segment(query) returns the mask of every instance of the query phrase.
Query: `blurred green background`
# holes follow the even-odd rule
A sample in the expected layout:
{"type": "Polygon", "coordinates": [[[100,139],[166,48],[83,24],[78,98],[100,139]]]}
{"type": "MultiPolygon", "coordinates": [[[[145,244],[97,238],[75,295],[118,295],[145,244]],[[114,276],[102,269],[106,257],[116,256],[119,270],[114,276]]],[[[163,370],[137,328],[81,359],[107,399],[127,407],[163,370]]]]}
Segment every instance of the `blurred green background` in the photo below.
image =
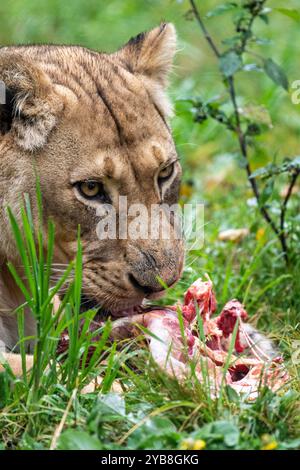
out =
{"type": "MultiPolygon", "coordinates": [[[[202,35],[196,22],[187,19],[190,6],[188,1],[168,0],[75,0],[68,2],[57,0],[11,0],[0,4],[0,45],[27,43],[60,43],[79,44],[99,50],[112,51],[118,48],[132,36],[151,28],[163,21],[172,21],[177,28],[179,40],[178,51],[172,84],[171,93],[174,100],[196,95],[206,98],[219,94],[222,90],[217,66],[215,60],[202,35]]],[[[264,105],[269,109],[273,122],[273,131],[262,137],[263,143],[252,157],[254,166],[260,166],[275,155],[291,156],[299,152],[300,119],[300,105],[296,106],[291,103],[290,95],[278,88],[261,73],[240,73],[238,89],[249,101],[264,105]]],[[[193,125],[187,106],[179,102],[177,109],[177,115],[173,124],[175,136],[179,150],[187,164],[187,178],[190,167],[193,174],[199,168],[201,177],[205,171],[211,172],[211,167],[205,165],[217,156],[235,152],[236,148],[231,135],[227,134],[218,126],[210,122],[202,126],[193,125]]],[[[269,26],[258,19],[255,30],[258,36],[264,38],[264,42],[271,42],[256,48],[266,57],[272,57],[283,66],[291,82],[300,78],[298,47],[300,40],[300,23],[275,12],[270,15],[269,26]]],[[[231,28],[230,14],[208,19],[208,27],[219,45],[231,28]]],[[[271,7],[299,8],[299,0],[271,0],[266,4],[271,7]]],[[[217,4],[224,3],[217,0],[202,0],[197,3],[204,14],[217,4]]],[[[230,158],[221,158],[220,166],[231,166],[230,158]]],[[[253,57],[246,60],[251,63],[253,57]]]]}

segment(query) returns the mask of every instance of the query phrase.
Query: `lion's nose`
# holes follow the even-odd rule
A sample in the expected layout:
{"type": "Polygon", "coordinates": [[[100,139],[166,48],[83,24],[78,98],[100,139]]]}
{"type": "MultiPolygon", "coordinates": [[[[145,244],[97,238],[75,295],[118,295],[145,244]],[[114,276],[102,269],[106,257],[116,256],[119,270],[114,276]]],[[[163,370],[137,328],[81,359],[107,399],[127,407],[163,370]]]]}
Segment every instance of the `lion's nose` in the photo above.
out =
{"type": "MultiPolygon", "coordinates": [[[[161,292],[164,290],[164,286],[160,284],[158,279],[153,284],[149,285],[144,284],[142,280],[137,279],[137,277],[131,273],[128,276],[131,283],[137,290],[141,291],[146,295],[148,295],[161,292]]],[[[175,283],[176,279],[175,278],[166,283],[165,282],[163,283],[169,287],[175,283]]]]}

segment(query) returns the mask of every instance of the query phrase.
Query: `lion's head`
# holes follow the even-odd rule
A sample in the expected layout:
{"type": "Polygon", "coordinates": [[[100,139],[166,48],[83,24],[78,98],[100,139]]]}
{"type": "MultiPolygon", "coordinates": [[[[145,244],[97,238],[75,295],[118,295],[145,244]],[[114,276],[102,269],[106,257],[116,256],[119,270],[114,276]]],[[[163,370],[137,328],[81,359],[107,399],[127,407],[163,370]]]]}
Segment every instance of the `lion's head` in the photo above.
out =
{"type": "Polygon", "coordinates": [[[181,170],[167,119],[170,113],[170,106],[165,94],[167,78],[175,51],[176,39],[174,27],[167,23],[160,27],[136,37],[114,54],[100,53],[76,46],[47,46],[9,47],[0,49],[0,77],[6,88],[6,103],[0,106],[0,186],[1,212],[0,259],[4,262],[15,259],[15,248],[7,221],[4,208],[7,204],[17,211],[21,194],[28,192],[34,205],[35,193],[35,171],[39,174],[46,216],[53,219],[56,229],[55,261],[60,264],[70,261],[76,254],[77,229],[80,224],[83,249],[83,291],[86,298],[117,314],[139,304],[146,297],[155,297],[163,290],[159,278],[170,287],[180,278],[183,260],[183,243],[175,239],[173,222],[170,218],[170,238],[161,237],[142,239],[122,238],[117,234],[115,239],[100,240],[96,228],[100,219],[99,210],[103,204],[112,204],[117,214],[117,228],[120,222],[119,196],[127,196],[127,205],[142,204],[150,211],[151,205],[177,203],[181,170]]]}

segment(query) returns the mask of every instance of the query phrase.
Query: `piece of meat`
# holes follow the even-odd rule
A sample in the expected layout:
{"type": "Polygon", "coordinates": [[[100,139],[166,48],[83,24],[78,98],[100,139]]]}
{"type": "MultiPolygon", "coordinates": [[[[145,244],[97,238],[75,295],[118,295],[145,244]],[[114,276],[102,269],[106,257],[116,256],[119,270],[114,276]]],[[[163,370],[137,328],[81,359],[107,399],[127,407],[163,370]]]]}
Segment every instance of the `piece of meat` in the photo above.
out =
{"type": "Polygon", "coordinates": [[[192,284],[184,295],[184,304],[182,307],[182,313],[187,321],[191,322],[195,319],[196,315],[196,305],[199,310],[199,313],[206,322],[209,318],[216,310],[217,305],[215,295],[213,291],[212,284],[211,280],[207,277],[207,281],[204,281],[200,278],[198,279],[192,284]]]}
{"type": "MultiPolygon", "coordinates": [[[[223,309],[220,315],[216,321],[218,327],[223,333],[224,338],[228,338],[233,332],[237,321],[243,322],[241,321],[247,320],[248,316],[242,304],[238,300],[234,299],[226,304],[223,309]]],[[[240,342],[240,328],[237,329],[235,344],[235,351],[238,353],[242,353],[245,349],[244,345],[240,342]]]]}
{"type": "Polygon", "coordinates": [[[196,364],[195,371],[197,377],[202,384],[208,377],[210,384],[210,393],[212,397],[218,396],[222,384],[228,384],[239,393],[245,395],[248,400],[253,400],[257,398],[260,387],[267,386],[275,392],[290,380],[281,357],[274,358],[270,355],[266,355],[247,333],[243,323],[249,318],[243,305],[236,299],[229,301],[224,307],[219,316],[211,318],[212,313],[216,310],[216,301],[210,280],[204,281],[198,279],[187,291],[184,297],[184,303],[181,307],[184,319],[184,337],[182,337],[178,316],[173,309],[167,311],[153,310],[146,315],[143,320],[146,327],[155,337],[147,335],[150,350],[153,358],[161,368],[181,381],[187,380],[191,375],[190,361],[196,364]],[[196,305],[198,306],[203,322],[205,341],[201,341],[195,329],[196,305]],[[233,352],[229,358],[228,353],[236,323],[238,323],[233,352]],[[225,373],[224,369],[225,365],[229,366],[225,373]],[[205,367],[205,373],[201,368],[205,367]]]}
{"type": "MultiPolygon", "coordinates": [[[[185,294],[183,304],[161,308],[154,308],[148,312],[120,318],[112,322],[112,329],[110,335],[112,340],[120,340],[137,336],[143,334],[147,341],[153,360],[169,375],[184,383],[188,380],[193,380],[191,372],[193,363],[193,371],[199,381],[209,388],[209,392],[212,398],[218,397],[222,385],[226,384],[233,388],[236,392],[245,396],[247,400],[254,400],[258,397],[260,386],[266,386],[275,392],[290,379],[280,356],[274,357],[265,353],[260,346],[263,336],[259,334],[260,343],[255,345],[244,324],[248,317],[247,313],[243,305],[236,299],[229,301],[224,307],[219,316],[212,318],[212,314],[216,311],[216,300],[211,280],[207,277],[206,282],[199,279],[192,284],[185,294]],[[198,333],[197,308],[202,319],[204,338],[198,333]],[[238,322],[235,340],[230,357],[229,352],[233,338],[233,333],[238,322]],[[181,323],[178,314],[178,309],[182,311],[181,323]]],[[[57,352],[64,352],[68,346],[67,332],[63,333],[57,352]]],[[[96,331],[103,323],[103,319],[98,321],[97,316],[91,324],[91,330],[96,331]]],[[[96,344],[90,347],[89,356],[94,352],[96,344]]],[[[96,336],[93,340],[95,344],[100,338],[96,336]]]]}

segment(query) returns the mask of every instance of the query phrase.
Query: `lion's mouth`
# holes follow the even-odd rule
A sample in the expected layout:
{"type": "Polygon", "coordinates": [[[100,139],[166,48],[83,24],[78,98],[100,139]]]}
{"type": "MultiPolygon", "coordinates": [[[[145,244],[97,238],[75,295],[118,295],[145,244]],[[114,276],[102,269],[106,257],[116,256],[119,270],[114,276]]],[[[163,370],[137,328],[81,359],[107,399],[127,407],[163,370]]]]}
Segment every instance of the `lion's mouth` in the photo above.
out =
{"type": "Polygon", "coordinates": [[[138,314],[144,313],[150,311],[153,307],[149,305],[143,304],[139,305],[136,305],[132,307],[124,309],[108,311],[106,311],[108,315],[109,315],[115,318],[132,316],[138,314]]]}
{"type": "Polygon", "coordinates": [[[98,315],[104,319],[109,317],[116,318],[131,316],[147,312],[153,309],[154,307],[145,301],[143,303],[131,306],[126,308],[116,309],[103,309],[96,300],[89,298],[82,294],[81,303],[81,314],[89,310],[99,310],[98,315]]]}

